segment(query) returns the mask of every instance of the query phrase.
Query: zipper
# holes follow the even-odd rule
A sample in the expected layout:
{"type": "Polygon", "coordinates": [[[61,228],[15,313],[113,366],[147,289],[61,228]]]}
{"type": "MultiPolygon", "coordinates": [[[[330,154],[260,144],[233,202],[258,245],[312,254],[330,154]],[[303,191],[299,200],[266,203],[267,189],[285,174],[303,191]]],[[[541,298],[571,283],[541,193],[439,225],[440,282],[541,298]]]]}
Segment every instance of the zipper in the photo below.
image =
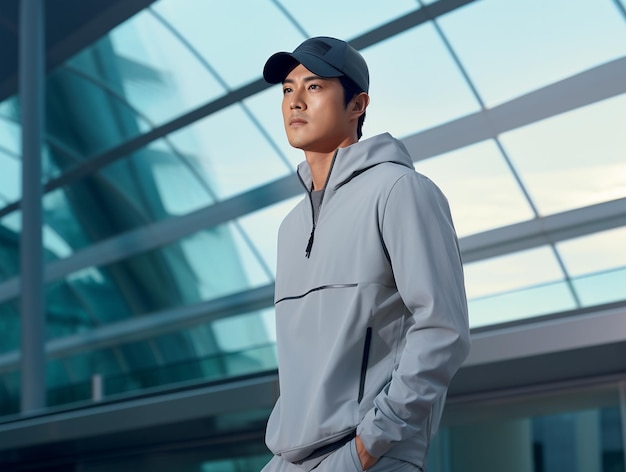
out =
{"type": "Polygon", "coordinates": [[[364,347],[361,367],[359,388],[358,395],[358,403],[361,403],[364,393],[365,383],[368,364],[371,342],[372,332],[372,328],[368,327],[366,331],[364,347]]]}
{"type": "MultiPolygon", "coordinates": [[[[310,201],[312,216],[312,228],[307,245],[305,251],[305,257],[310,259],[310,256],[314,240],[314,236],[317,223],[325,194],[326,188],[328,184],[333,167],[338,153],[338,148],[334,154],[331,163],[327,177],[323,187],[323,192],[321,197],[319,206],[318,211],[316,216],[314,211],[312,198],[311,195],[312,190],[307,189],[307,193],[310,201]]],[[[306,190],[306,186],[301,177],[299,173],[297,173],[299,179],[302,184],[306,190]]]]}

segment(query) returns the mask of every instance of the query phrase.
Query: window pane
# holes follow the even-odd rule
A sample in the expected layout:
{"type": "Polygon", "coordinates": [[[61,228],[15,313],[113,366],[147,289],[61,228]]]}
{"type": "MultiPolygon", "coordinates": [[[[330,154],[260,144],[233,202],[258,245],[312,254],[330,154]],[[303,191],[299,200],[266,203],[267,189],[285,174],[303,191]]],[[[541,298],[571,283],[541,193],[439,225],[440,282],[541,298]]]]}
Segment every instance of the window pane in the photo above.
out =
{"type": "Polygon", "coordinates": [[[366,49],[362,51],[370,70],[370,90],[371,100],[363,130],[366,137],[387,131],[399,138],[409,135],[473,112],[478,111],[479,106],[432,24],[424,24],[366,49]]]}
{"type": "MultiPolygon", "coordinates": [[[[306,32],[308,36],[332,36],[348,40],[376,27],[391,21],[416,9],[418,5],[414,0],[396,0],[392,2],[370,2],[366,8],[361,0],[344,0],[340,2],[333,0],[321,0],[316,2],[314,8],[310,3],[297,0],[281,0],[280,2],[306,32]]],[[[279,50],[292,50],[298,45],[294,43],[293,47],[279,50]]]]}
{"type": "MultiPolygon", "coordinates": [[[[231,0],[227,2],[208,2],[204,0],[186,0],[183,5],[177,0],[163,0],[152,7],[176,28],[227,85],[231,90],[260,78],[265,60],[274,52],[284,50],[290,44],[298,44],[303,36],[271,1],[261,0],[252,2],[243,0],[231,0]]],[[[182,74],[188,74],[187,69],[181,69],[182,74]]]]}
{"type": "Polygon", "coordinates": [[[622,300],[626,298],[626,251],[624,250],[626,238],[626,228],[620,228],[562,242],[557,244],[557,249],[560,253],[567,271],[573,278],[573,284],[583,305],[587,306],[622,300]]]}
{"type": "Polygon", "coordinates": [[[179,150],[187,155],[196,156],[211,187],[219,198],[226,198],[266,183],[288,174],[292,170],[290,166],[283,162],[260,131],[247,115],[241,105],[235,105],[212,115],[170,136],[171,141],[179,150]],[[240,139],[233,138],[232,130],[235,130],[240,139]]]}
{"type": "Polygon", "coordinates": [[[623,127],[626,122],[626,94],[538,122],[502,135],[502,142],[525,183],[540,212],[545,215],[626,197],[626,134],[623,127]]]}
{"type": "Polygon", "coordinates": [[[106,37],[71,60],[69,64],[101,82],[121,96],[154,126],[175,117],[223,94],[225,90],[211,73],[194,55],[184,43],[157,18],[148,9],[141,12],[116,28],[106,37]],[[97,65],[103,62],[107,63],[107,68],[103,69],[97,65]]]}
{"type": "Polygon", "coordinates": [[[590,2],[586,0],[556,0],[498,1],[492,0],[471,3],[442,17],[440,23],[486,104],[490,107],[620,57],[626,55],[626,30],[623,19],[612,1],[590,2]]]}
{"type": "Polygon", "coordinates": [[[547,247],[534,249],[467,264],[464,268],[470,313],[470,323],[472,327],[504,322],[527,317],[575,308],[576,306],[571,293],[565,282],[565,278],[551,249],[547,247]]]}
{"type": "Polygon", "coordinates": [[[274,275],[276,271],[277,243],[278,230],[280,224],[289,211],[291,211],[302,198],[302,196],[297,196],[255,212],[239,219],[240,224],[258,249],[266,264],[274,275]]]}
{"type": "Polygon", "coordinates": [[[497,147],[493,141],[487,141],[415,163],[416,170],[428,176],[442,189],[449,201],[455,226],[460,237],[515,223],[533,218],[533,213],[497,147]]]}

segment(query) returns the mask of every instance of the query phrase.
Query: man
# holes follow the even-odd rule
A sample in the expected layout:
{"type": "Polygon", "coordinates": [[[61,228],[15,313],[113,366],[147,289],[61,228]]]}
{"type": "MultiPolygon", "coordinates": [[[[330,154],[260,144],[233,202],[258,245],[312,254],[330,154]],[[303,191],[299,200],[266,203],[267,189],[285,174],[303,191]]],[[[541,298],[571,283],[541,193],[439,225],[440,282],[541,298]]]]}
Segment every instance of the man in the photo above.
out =
{"type": "Polygon", "coordinates": [[[403,144],[386,133],[359,142],[364,115],[369,102],[369,72],[363,56],[345,42],[325,36],[306,40],[291,53],[279,52],[270,57],[264,67],[264,79],[270,83],[283,83],[282,114],[289,144],[304,151],[306,160],[298,166],[298,176],[308,194],[286,217],[279,230],[275,300],[280,396],[267,424],[266,443],[275,456],[263,470],[267,472],[312,470],[337,472],[362,470],[383,471],[425,470],[428,445],[440,419],[449,382],[469,352],[469,336],[462,268],[457,242],[446,199],[430,180],[415,172],[409,155],[403,144]]]}

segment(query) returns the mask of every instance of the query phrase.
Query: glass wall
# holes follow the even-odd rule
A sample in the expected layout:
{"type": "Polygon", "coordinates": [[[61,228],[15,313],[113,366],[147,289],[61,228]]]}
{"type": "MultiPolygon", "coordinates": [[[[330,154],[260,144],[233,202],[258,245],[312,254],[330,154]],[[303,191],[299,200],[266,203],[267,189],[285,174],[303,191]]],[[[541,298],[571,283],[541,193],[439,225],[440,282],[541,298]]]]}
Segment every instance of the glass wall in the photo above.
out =
{"type": "MultiPolygon", "coordinates": [[[[455,2],[374,2],[321,0],[314,9],[291,0],[210,2],[199,0],[159,0],[50,72],[47,80],[44,221],[44,244],[46,264],[47,378],[49,405],[67,405],[94,397],[94,379],[102,379],[102,396],[123,395],[195,381],[211,381],[276,368],[271,291],[275,273],[275,242],[279,222],[301,196],[293,172],[302,155],[288,146],[282,128],[279,87],[270,87],[260,78],[264,62],[274,51],[291,50],[309,35],[334,35],[353,42],[370,64],[372,85],[364,139],[387,130],[404,141],[413,157],[416,169],[432,178],[448,195],[462,247],[489,249],[494,237],[504,249],[476,256],[468,251],[464,256],[472,328],[488,328],[504,323],[624,301],[626,220],[626,134],[622,133],[626,115],[626,19],[623,5],[613,0],[559,0],[455,2]]],[[[0,105],[0,416],[19,412],[19,245],[21,218],[19,98],[13,96],[0,105]]],[[[540,429],[534,420],[526,426],[538,438],[540,429]]]]}
{"type": "Polygon", "coordinates": [[[561,472],[565,470],[575,472],[625,472],[624,431],[616,386],[597,388],[516,399],[508,399],[453,406],[445,413],[447,425],[441,429],[431,447],[428,470],[436,472],[478,471],[491,472],[561,472]]]}

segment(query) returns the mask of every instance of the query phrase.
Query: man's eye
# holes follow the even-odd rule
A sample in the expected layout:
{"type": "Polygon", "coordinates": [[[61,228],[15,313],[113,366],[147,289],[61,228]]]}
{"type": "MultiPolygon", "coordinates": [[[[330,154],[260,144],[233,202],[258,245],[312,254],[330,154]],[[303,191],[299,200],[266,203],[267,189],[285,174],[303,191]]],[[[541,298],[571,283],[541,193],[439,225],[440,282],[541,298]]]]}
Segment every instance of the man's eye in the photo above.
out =
{"type": "Polygon", "coordinates": [[[320,88],[318,84],[310,84],[309,89],[315,90],[320,88]]]}
{"type": "Polygon", "coordinates": [[[287,93],[291,92],[291,88],[287,87],[285,88],[283,88],[283,94],[287,94],[287,93]]]}

